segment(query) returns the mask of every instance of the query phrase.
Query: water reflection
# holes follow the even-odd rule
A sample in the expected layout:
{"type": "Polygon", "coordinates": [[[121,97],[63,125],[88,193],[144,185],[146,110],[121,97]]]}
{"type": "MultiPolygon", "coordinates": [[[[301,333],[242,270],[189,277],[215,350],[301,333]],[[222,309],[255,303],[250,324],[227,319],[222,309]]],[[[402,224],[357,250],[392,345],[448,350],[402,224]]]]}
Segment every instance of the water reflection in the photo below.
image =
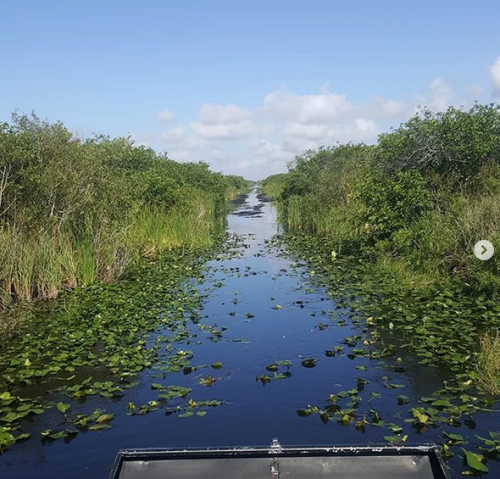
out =
{"type": "MultiPolygon", "coordinates": [[[[251,445],[267,444],[272,437],[278,437],[282,444],[353,444],[380,443],[387,432],[380,428],[367,428],[363,434],[351,426],[343,426],[333,421],[325,425],[317,417],[301,418],[295,412],[309,404],[323,405],[331,393],[356,388],[358,376],[370,382],[370,389],[382,397],[359,407],[363,410],[376,409],[385,420],[402,419],[407,408],[396,406],[401,389],[385,389],[383,383],[389,381],[405,385],[404,392],[412,402],[439,387],[443,378],[443,371],[423,367],[410,357],[404,357],[405,371],[395,372],[393,360],[374,362],[365,357],[350,358],[346,355],[326,358],[324,352],[344,343],[345,337],[359,334],[358,329],[347,321],[345,327],[338,324],[339,319],[349,319],[349,310],[337,306],[320,287],[312,286],[307,270],[302,266],[296,267],[289,258],[269,249],[266,243],[278,230],[276,209],[254,192],[242,200],[228,217],[229,231],[246,235],[242,257],[208,263],[205,283],[198,286],[203,292],[207,286],[211,288],[203,309],[204,323],[227,329],[216,343],[192,324],[194,339],[178,344],[178,349],[192,349],[197,366],[221,361],[224,367],[215,373],[218,382],[211,387],[200,386],[198,371],[188,375],[168,374],[167,383],[193,388],[191,397],[198,401],[214,399],[228,401],[225,405],[211,409],[205,417],[182,418],[159,411],[143,416],[126,416],[126,403],[142,404],[156,397],[150,386],[156,381],[154,368],[140,373],[140,385],[130,390],[118,403],[98,397],[90,397],[82,407],[89,412],[99,408],[116,413],[112,429],[99,433],[81,433],[67,445],[63,440],[44,445],[36,438],[41,430],[52,427],[60,416],[48,414],[36,419],[32,426],[33,440],[14,446],[0,458],[0,478],[51,478],[68,477],[89,478],[106,477],[118,448],[251,445]],[[280,360],[291,360],[290,377],[263,385],[254,378],[268,373],[265,366],[280,360]],[[310,369],[300,366],[303,358],[317,358],[317,367],[310,369]]],[[[427,442],[438,436],[432,432],[422,439],[427,442]]]]}

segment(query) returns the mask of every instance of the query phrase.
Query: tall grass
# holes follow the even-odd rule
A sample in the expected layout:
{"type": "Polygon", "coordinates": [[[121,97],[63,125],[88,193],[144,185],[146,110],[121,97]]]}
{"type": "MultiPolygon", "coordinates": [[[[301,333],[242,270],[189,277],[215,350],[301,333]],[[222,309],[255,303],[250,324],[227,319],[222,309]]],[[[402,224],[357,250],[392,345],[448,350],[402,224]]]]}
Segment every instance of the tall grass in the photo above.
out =
{"type": "Polygon", "coordinates": [[[195,193],[188,203],[175,206],[167,213],[155,208],[144,208],[139,211],[135,220],[131,227],[130,236],[132,242],[137,242],[144,255],[149,256],[162,249],[170,249],[181,246],[196,247],[210,247],[214,241],[214,234],[222,223],[217,215],[215,202],[195,193]]]}
{"type": "Polygon", "coordinates": [[[241,177],[211,171],[206,163],[178,163],[149,149],[135,146],[129,138],[112,139],[101,136],[85,139],[77,138],[60,123],[50,124],[33,116],[13,115],[13,123],[0,123],[0,312],[6,313],[0,320],[0,330],[6,330],[6,316],[15,324],[14,305],[37,299],[42,300],[55,298],[61,290],[90,285],[96,282],[110,282],[120,278],[129,265],[139,260],[142,255],[151,256],[166,248],[210,246],[214,240],[213,234],[223,225],[225,200],[248,188],[250,183],[241,177]]]}
{"type": "Polygon", "coordinates": [[[500,330],[494,330],[484,333],[480,340],[480,351],[477,358],[476,367],[477,380],[480,387],[485,391],[493,395],[500,395],[500,330]]]}
{"type": "Polygon", "coordinates": [[[96,229],[87,229],[75,235],[67,231],[29,233],[8,227],[0,229],[0,292],[5,307],[10,297],[17,301],[55,299],[61,289],[72,289],[78,285],[88,286],[98,281],[110,282],[119,278],[130,264],[137,261],[141,255],[150,257],[165,249],[173,249],[181,246],[206,248],[214,243],[214,234],[222,224],[217,218],[214,199],[205,199],[201,193],[194,193],[190,200],[167,211],[161,208],[147,207],[139,209],[134,218],[120,225],[102,225],[96,229]]]}
{"type": "Polygon", "coordinates": [[[0,283],[3,296],[10,294],[15,300],[50,299],[56,297],[60,285],[75,283],[75,266],[73,256],[73,248],[69,239],[59,232],[52,234],[43,231],[33,232],[28,232],[15,228],[5,227],[0,230],[0,283]]]}

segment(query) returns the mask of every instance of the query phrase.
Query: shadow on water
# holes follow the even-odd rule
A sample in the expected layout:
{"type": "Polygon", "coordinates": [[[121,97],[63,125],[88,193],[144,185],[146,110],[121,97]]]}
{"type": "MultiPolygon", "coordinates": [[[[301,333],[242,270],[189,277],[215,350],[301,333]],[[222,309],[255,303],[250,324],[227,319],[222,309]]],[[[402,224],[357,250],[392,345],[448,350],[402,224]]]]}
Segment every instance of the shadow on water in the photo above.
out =
{"type": "MultiPolygon", "coordinates": [[[[381,443],[388,430],[369,426],[364,431],[332,421],[324,425],[317,415],[303,418],[296,411],[310,404],[324,406],[330,394],[343,390],[363,390],[359,378],[375,393],[369,403],[365,401],[359,409],[367,412],[373,408],[387,421],[403,421],[409,408],[420,398],[440,387],[447,372],[421,366],[411,356],[403,357],[404,368],[396,365],[393,359],[372,361],[367,357],[346,354],[362,346],[357,338],[346,344],[345,337],[354,338],[360,334],[358,327],[349,321],[349,310],[328,297],[325,290],[314,285],[305,264],[297,264],[283,252],[270,247],[268,241],[278,230],[276,211],[265,197],[253,193],[234,200],[235,210],[228,215],[228,230],[245,237],[238,257],[208,262],[204,282],[196,286],[204,291],[208,287],[209,294],[204,303],[201,321],[224,332],[219,338],[201,332],[195,323],[191,326],[196,337],[174,344],[178,350],[191,350],[194,355],[193,365],[206,365],[222,362],[221,370],[201,369],[188,374],[167,373],[166,383],[193,388],[190,397],[196,400],[223,400],[226,404],[210,409],[204,417],[181,417],[175,414],[167,415],[161,410],[145,415],[127,416],[127,402],[141,404],[157,397],[150,384],[157,382],[155,367],[140,372],[138,386],[125,391],[125,396],[115,402],[99,397],[89,397],[82,406],[89,412],[101,408],[116,415],[112,428],[101,433],[81,433],[69,443],[58,441],[45,444],[36,439],[12,446],[0,459],[0,478],[105,478],[119,448],[222,446],[267,444],[272,437],[278,437],[283,445],[338,444],[336,445],[381,443]],[[283,359],[291,361],[286,378],[278,379],[265,367],[283,359]],[[199,384],[199,378],[212,374],[216,381],[210,388],[199,384]],[[307,358],[318,360],[314,368],[302,367],[301,362],[307,358]],[[342,345],[344,353],[328,357],[324,353],[342,345]],[[398,407],[398,397],[401,393],[407,396],[410,404],[398,407]],[[272,381],[263,384],[255,378],[268,374],[272,381]],[[389,383],[402,386],[394,389],[385,387],[389,383]]],[[[56,413],[38,416],[31,426],[33,437],[54,424],[56,413]]],[[[476,433],[487,429],[491,417],[476,417],[476,433]]],[[[442,433],[430,431],[422,436],[422,442],[437,440],[442,433]]]]}

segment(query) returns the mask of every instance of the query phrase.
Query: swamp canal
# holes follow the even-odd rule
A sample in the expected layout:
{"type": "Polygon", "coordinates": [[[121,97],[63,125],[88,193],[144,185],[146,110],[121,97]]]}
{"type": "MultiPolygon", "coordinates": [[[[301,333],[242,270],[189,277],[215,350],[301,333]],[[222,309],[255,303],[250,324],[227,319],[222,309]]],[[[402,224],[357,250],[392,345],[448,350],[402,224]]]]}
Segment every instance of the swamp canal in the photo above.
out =
{"type": "Polygon", "coordinates": [[[402,342],[393,331],[374,335],[369,321],[354,313],[347,300],[339,301],[295,248],[293,255],[279,237],[276,210],[264,197],[254,192],[239,198],[228,218],[228,238],[219,252],[202,254],[196,261],[182,256],[149,262],[114,285],[98,287],[63,298],[62,304],[40,314],[41,330],[57,323],[60,327],[24,340],[0,347],[0,442],[5,441],[0,460],[0,478],[105,478],[119,448],[180,447],[266,445],[276,436],[283,445],[316,445],[411,444],[436,442],[444,445],[453,478],[463,473],[480,474],[481,466],[488,468],[490,477],[500,477],[495,448],[500,448],[500,416],[498,404],[483,404],[469,392],[445,389],[453,373],[446,368],[419,364],[422,358],[399,347],[402,342]],[[28,340],[32,349],[25,353],[28,340]]]}

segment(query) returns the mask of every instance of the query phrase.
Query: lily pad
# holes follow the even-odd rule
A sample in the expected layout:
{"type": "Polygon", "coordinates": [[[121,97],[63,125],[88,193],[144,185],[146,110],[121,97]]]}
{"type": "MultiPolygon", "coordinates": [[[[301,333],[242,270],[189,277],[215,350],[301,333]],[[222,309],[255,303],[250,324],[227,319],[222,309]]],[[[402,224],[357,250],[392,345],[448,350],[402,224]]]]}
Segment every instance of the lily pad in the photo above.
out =
{"type": "Polygon", "coordinates": [[[301,361],[301,365],[306,368],[314,368],[317,364],[318,360],[314,358],[306,358],[301,361]]]}

